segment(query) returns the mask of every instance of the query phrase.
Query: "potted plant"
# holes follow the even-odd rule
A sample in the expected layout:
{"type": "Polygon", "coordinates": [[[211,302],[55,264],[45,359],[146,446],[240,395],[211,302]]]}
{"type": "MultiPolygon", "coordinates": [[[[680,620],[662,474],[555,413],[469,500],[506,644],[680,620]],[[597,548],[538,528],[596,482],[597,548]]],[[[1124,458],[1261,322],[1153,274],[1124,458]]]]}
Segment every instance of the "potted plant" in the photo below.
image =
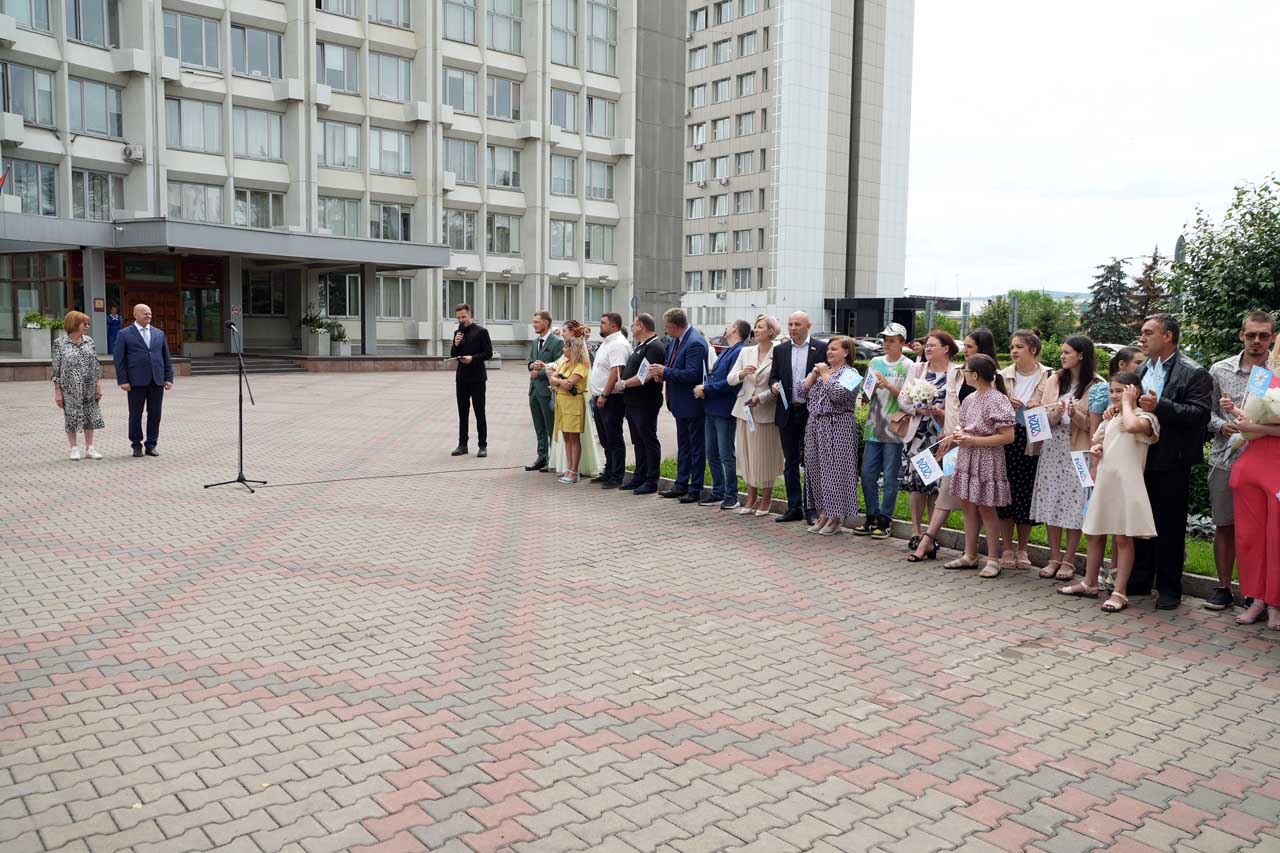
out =
{"type": "Polygon", "coordinates": [[[329,355],[337,357],[350,357],[352,353],[351,342],[342,324],[336,321],[330,321],[329,329],[330,333],[330,348],[329,355]]]}
{"type": "Polygon", "coordinates": [[[318,312],[313,304],[301,318],[301,339],[304,355],[311,356],[329,355],[329,329],[326,325],[329,321],[318,312]]]}
{"type": "Polygon", "coordinates": [[[38,311],[31,311],[24,315],[21,333],[22,349],[22,357],[27,359],[44,360],[51,360],[52,344],[55,329],[61,329],[62,321],[56,318],[47,316],[38,311]]]}

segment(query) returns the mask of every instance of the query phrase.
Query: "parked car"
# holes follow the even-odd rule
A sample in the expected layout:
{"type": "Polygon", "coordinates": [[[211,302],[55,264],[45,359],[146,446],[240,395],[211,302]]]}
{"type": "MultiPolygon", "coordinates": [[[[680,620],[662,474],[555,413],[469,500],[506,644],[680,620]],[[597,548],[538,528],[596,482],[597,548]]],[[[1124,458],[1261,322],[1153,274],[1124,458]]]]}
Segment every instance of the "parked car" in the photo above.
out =
{"type": "Polygon", "coordinates": [[[723,335],[717,335],[708,339],[709,344],[717,355],[729,346],[726,337],[723,335]]]}
{"type": "Polygon", "coordinates": [[[878,338],[863,337],[854,339],[856,357],[859,359],[867,360],[884,354],[884,350],[883,345],[878,338]]]}

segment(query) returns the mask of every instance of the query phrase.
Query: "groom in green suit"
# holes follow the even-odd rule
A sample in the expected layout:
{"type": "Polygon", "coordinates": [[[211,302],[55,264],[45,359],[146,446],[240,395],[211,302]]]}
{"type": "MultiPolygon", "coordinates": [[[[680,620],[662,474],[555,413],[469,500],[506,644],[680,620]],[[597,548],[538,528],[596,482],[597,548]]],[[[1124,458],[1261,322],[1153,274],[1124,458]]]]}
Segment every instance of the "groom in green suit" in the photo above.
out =
{"type": "Polygon", "coordinates": [[[550,333],[552,315],[544,310],[535,311],[533,322],[535,337],[530,346],[528,364],[530,376],[528,393],[531,413],[537,438],[537,459],[530,465],[525,466],[525,471],[543,471],[547,470],[549,448],[554,422],[551,393],[545,370],[563,356],[564,345],[561,338],[550,333]]]}

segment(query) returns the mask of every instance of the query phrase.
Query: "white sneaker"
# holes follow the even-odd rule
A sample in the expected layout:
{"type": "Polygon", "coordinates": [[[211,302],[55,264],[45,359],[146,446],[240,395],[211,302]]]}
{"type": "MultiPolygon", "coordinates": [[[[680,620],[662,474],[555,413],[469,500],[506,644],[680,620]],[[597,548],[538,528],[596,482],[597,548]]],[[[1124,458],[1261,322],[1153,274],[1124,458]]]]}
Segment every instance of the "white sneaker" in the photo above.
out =
{"type": "Polygon", "coordinates": [[[69,458],[73,461],[79,461],[82,457],[81,449],[78,445],[70,449],[69,458]]]}
{"type": "Polygon", "coordinates": [[[96,450],[95,446],[89,446],[85,452],[85,456],[90,459],[98,460],[103,458],[102,454],[96,450]]]}

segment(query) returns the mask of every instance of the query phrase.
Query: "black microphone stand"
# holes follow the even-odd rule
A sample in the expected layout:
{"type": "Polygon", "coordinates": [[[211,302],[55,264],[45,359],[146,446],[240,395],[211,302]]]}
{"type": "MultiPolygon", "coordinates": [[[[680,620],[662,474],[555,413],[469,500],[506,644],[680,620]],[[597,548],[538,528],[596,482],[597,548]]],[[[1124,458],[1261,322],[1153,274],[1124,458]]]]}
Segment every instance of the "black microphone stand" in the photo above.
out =
{"type": "Polygon", "coordinates": [[[246,479],[244,472],[244,421],[243,406],[245,389],[249,389],[249,397],[251,405],[256,405],[247,376],[243,355],[243,339],[233,321],[225,324],[233,333],[233,343],[237,341],[236,353],[238,361],[239,395],[238,407],[239,417],[239,462],[238,475],[235,479],[216,483],[205,484],[204,489],[220,486],[238,484],[242,485],[252,494],[256,490],[249,484],[265,485],[268,481],[246,479]]]}

